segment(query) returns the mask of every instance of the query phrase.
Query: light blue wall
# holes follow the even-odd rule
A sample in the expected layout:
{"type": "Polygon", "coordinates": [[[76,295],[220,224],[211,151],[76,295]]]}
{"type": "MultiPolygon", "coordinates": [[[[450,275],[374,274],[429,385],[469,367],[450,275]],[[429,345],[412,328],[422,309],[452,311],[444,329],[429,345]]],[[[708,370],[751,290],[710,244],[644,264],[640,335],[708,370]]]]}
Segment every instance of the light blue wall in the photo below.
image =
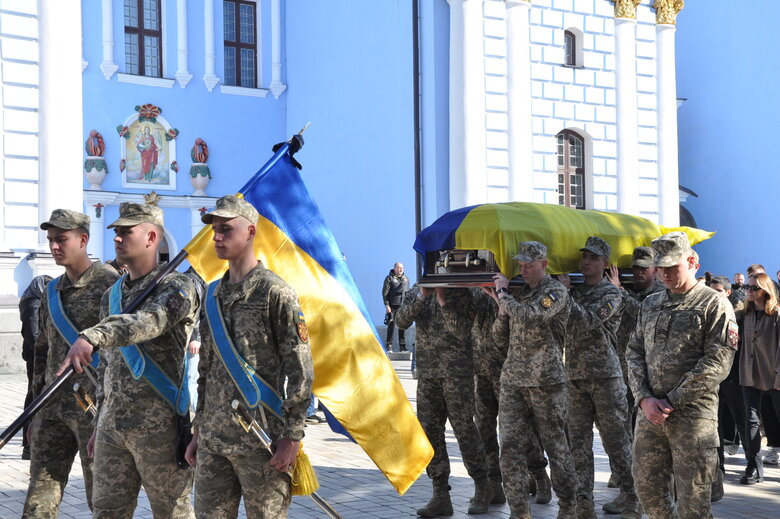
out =
{"type": "Polygon", "coordinates": [[[776,238],[776,209],[780,188],[773,143],[780,107],[780,98],[777,94],[780,70],[775,64],[773,45],[780,8],[774,0],[755,0],[747,9],[730,9],[712,6],[710,2],[689,2],[678,18],[677,45],[678,96],[688,98],[679,111],[680,183],[698,193],[699,199],[689,198],[685,205],[693,214],[700,228],[717,231],[716,236],[697,247],[702,257],[702,269],[729,276],[753,263],[763,263],[772,277],[780,264],[780,243],[776,238]]]}
{"type": "Polygon", "coordinates": [[[381,322],[384,311],[381,298],[381,284],[395,261],[402,261],[414,280],[415,255],[411,247],[415,237],[412,46],[411,0],[385,0],[368,2],[353,0],[319,2],[298,0],[286,2],[285,30],[288,83],[286,124],[287,134],[295,134],[307,121],[313,123],[304,135],[307,144],[297,156],[303,165],[302,175],[341,247],[374,321],[381,322]]]}

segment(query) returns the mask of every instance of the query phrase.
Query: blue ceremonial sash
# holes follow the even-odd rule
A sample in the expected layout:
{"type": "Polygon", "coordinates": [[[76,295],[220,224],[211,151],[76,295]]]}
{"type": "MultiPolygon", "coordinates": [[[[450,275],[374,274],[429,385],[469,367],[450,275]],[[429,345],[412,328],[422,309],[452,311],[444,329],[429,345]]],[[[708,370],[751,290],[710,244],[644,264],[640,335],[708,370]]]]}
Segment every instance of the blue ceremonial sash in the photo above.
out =
{"type": "MultiPolygon", "coordinates": [[[[138,345],[134,344],[118,348],[135,381],[143,377],[152,387],[179,415],[184,416],[189,412],[189,394],[187,382],[187,374],[188,360],[185,352],[182,379],[178,387],[144,349],[138,345]]],[[[126,273],[111,288],[109,300],[109,310],[111,315],[122,314],[122,290],[121,286],[126,276],[126,273]]]]}
{"type": "Polygon", "coordinates": [[[215,281],[209,285],[206,298],[206,313],[211,335],[216,346],[215,350],[234,382],[237,388],[248,406],[253,409],[261,404],[281,419],[282,415],[282,398],[266,381],[262,379],[248,363],[240,355],[227,331],[218,300],[215,293],[220,281],[215,281]]]}
{"type": "MultiPolygon", "coordinates": [[[[56,288],[57,282],[58,284],[65,274],[49,282],[46,287],[47,293],[48,310],[57,331],[70,346],[79,338],[79,331],[73,324],[68,317],[63,308],[59,292],[56,288]]],[[[96,351],[92,356],[91,366],[96,369],[99,364],[99,356],[96,351]]]]}

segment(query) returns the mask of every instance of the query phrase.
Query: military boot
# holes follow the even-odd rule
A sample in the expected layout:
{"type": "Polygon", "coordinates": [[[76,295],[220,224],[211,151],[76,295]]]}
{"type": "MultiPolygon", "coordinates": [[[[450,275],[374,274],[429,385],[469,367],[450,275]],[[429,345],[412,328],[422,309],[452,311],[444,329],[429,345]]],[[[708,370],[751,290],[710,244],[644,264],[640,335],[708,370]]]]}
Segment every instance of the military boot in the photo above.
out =
{"type": "Polygon", "coordinates": [[[537,491],[536,480],[534,476],[534,475],[529,472],[528,474],[529,488],[529,495],[535,496],[537,491]]]}
{"type": "Polygon", "coordinates": [[[621,489],[621,491],[615,500],[610,502],[605,503],[602,507],[602,510],[607,514],[621,514],[625,508],[626,502],[626,494],[621,489]]]}
{"type": "Polygon", "coordinates": [[[433,494],[431,499],[424,507],[417,510],[417,515],[426,518],[432,518],[442,516],[452,516],[453,510],[449,492],[451,488],[448,484],[434,482],[433,487],[433,494]]]}
{"type": "Polygon", "coordinates": [[[614,472],[612,472],[608,481],[607,487],[610,488],[620,488],[620,482],[614,472]]]}
{"type": "Polygon", "coordinates": [[[471,501],[471,503],[468,509],[468,514],[474,515],[487,513],[493,494],[491,480],[487,479],[480,482],[475,482],[475,493],[471,501]]]}
{"type": "Polygon", "coordinates": [[[559,499],[559,509],[557,519],[577,519],[577,507],[576,502],[573,498],[567,500],[563,499],[559,499]]]}
{"type": "Polygon", "coordinates": [[[641,519],[643,512],[642,505],[638,501],[636,494],[627,494],[625,501],[625,506],[620,519],[641,519]]]}
{"type": "Polygon", "coordinates": [[[502,480],[498,478],[491,480],[491,484],[493,496],[489,503],[494,505],[506,503],[506,497],[503,489],[502,480]]]}
{"type": "Polygon", "coordinates": [[[552,498],[552,491],[550,478],[545,470],[541,470],[534,478],[536,488],[535,501],[538,504],[546,504],[550,502],[552,498]]]}
{"type": "Polygon", "coordinates": [[[591,499],[585,496],[578,496],[577,500],[576,509],[576,519],[597,519],[597,516],[595,512],[594,503],[591,499]]]}

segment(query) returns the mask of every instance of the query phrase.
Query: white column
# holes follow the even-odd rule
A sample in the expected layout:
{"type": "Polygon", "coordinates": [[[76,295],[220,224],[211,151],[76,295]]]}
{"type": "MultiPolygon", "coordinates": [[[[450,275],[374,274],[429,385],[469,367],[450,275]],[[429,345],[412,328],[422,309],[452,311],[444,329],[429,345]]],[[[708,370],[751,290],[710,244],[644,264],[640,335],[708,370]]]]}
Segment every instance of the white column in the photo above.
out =
{"type": "Polygon", "coordinates": [[[636,62],[636,20],[632,18],[615,18],[616,80],[617,128],[617,212],[639,215],[638,160],[637,83],[636,62]]]}
{"type": "Polygon", "coordinates": [[[281,73],[282,69],[281,56],[281,9],[280,0],[271,0],[271,76],[272,76],[269,88],[274,97],[278,99],[286,87],[281,81],[281,73]]]}
{"type": "Polygon", "coordinates": [[[449,87],[450,131],[450,209],[487,202],[486,172],[485,91],[482,0],[448,0],[450,7],[450,83],[449,87]]]}
{"type": "MultiPolygon", "coordinates": [[[[79,0],[39,0],[39,166],[38,190],[39,194],[39,221],[47,220],[54,208],[65,208],[81,211],[83,207],[83,134],[81,50],[81,13],[79,0]]],[[[39,250],[48,251],[48,243],[42,230],[39,234],[39,250]]]]}
{"type": "Polygon", "coordinates": [[[204,51],[205,57],[205,72],[203,78],[209,92],[216,86],[220,79],[215,74],[215,56],[214,15],[214,0],[204,0],[204,31],[205,47],[204,51]]]}
{"type": "Polygon", "coordinates": [[[509,181],[509,200],[529,202],[533,201],[533,142],[531,101],[530,52],[529,27],[530,0],[506,0],[507,46],[507,74],[509,181]]]}
{"type": "Polygon", "coordinates": [[[105,207],[100,203],[91,205],[88,201],[85,205],[85,212],[90,218],[90,237],[88,245],[88,254],[94,259],[104,261],[105,227],[104,219],[105,207]]]}
{"type": "Polygon", "coordinates": [[[669,24],[658,24],[656,28],[657,59],[658,147],[658,179],[660,200],[659,201],[659,224],[670,227],[679,226],[679,190],[677,101],[675,55],[675,38],[676,26],[669,24]]]}
{"type": "Polygon", "coordinates": [[[187,17],[186,0],[177,0],[177,40],[178,52],[177,69],[175,77],[181,88],[184,88],[192,78],[192,74],[188,70],[188,50],[187,17]]]}
{"type": "Polygon", "coordinates": [[[112,0],[102,0],[102,41],[103,57],[100,68],[103,73],[106,80],[110,80],[114,73],[118,70],[118,66],[114,61],[113,50],[114,52],[113,17],[112,0]]]}
{"type": "Polygon", "coordinates": [[[205,225],[201,219],[201,212],[200,208],[191,208],[191,237],[194,238],[201,230],[205,225]]]}

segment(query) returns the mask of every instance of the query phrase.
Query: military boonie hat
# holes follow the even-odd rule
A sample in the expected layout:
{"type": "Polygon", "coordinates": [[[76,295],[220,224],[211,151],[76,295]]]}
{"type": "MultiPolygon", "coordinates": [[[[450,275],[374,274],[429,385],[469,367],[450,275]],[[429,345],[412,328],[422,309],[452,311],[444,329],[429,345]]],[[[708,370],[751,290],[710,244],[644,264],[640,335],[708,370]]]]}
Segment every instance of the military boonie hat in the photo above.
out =
{"type": "Polygon", "coordinates": [[[513,259],[525,263],[534,261],[540,259],[547,259],[547,249],[545,245],[536,241],[526,241],[519,244],[517,255],[513,257],[513,259]]]}
{"type": "Polygon", "coordinates": [[[638,247],[634,249],[632,257],[632,266],[644,268],[648,268],[654,266],[654,259],[655,255],[654,250],[650,247],[638,247]]]}
{"type": "Polygon", "coordinates": [[[160,226],[164,226],[163,217],[163,211],[155,205],[145,203],[125,202],[120,203],[119,213],[120,217],[106,227],[109,229],[116,227],[131,227],[143,223],[152,223],[160,226]]]}
{"type": "Polygon", "coordinates": [[[597,255],[602,257],[609,258],[611,254],[611,247],[607,242],[600,238],[595,236],[592,236],[588,238],[584,247],[580,249],[581,252],[586,250],[591,252],[597,255]]]}
{"type": "Polygon", "coordinates": [[[230,219],[238,217],[243,217],[251,223],[256,224],[260,213],[247,201],[234,195],[227,195],[218,199],[216,203],[216,209],[208,213],[204,214],[201,218],[202,222],[206,224],[211,224],[214,216],[230,219]]]}
{"type": "Polygon", "coordinates": [[[56,209],[52,211],[49,220],[40,224],[41,230],[46,230],[52,227],[67,230],[82,228],[89,233],[90,219],[88,215],[76,211],[65,209],[56,209]]]}
{"type": "Polygon", "coordinates": [[[690,242],[687,235],[683,232],[679,231],[675,231],[662,236],[652,241],[652,247],[656,255],[654,261],[655,266],[662,267],[670,267],[676,265],[687,251],[691,250],[690,242]]]}

